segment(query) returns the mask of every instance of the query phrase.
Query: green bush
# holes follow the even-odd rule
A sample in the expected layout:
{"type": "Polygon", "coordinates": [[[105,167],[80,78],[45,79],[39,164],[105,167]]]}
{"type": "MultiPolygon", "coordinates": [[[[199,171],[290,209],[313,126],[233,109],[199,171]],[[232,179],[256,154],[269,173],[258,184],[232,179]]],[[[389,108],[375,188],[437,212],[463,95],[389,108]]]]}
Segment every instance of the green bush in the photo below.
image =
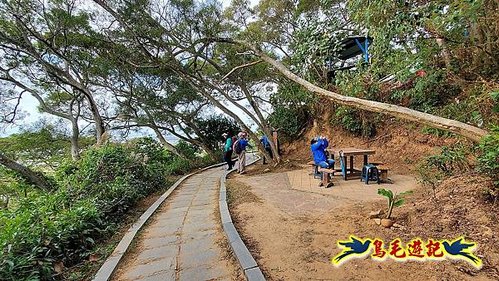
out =
{"type": "Polygon", "coordinates": [[[480,153],[478,159],[478,170],[483,173],[492,178],[494,181],[495,188],[498,189],[499,187],[499,126],[496,126],[492,129],[490,134],[482,139],[479,145],[480,153]]]}
{"type": "Polygon", "coordinates": [[[469,151],[464,145],[457,145],[453,147],[442,146],[440,154],[432,155],[425,158],[418,165],[417,169],[419,176],[419,180],[423,185],[432,187],[434,191],[440,182],[445,178],[461,172],[470,170],[471,166],[468,161],[469,151]]]}
{"type": "Polygon", "coordinates": [[[301,131],[309,124],[312,110],[312,105],[317,101],[317,97],[313,95],[303,88],[293,83],[283,83],[276,93],[272,95],[270,101],[273,111],[268,118],[268,122],[273,128],[278,129],[281,133],[281,138],[285,140],[294,140],[298,138],[301,131]]]}
{"type": "Polygon", "coordinates": [[[151,192],[160,188],[166,182],[167,166],[174,159],[157,144],[148,140],[144,140],[128,146],[109,144],[97,149],[89,149],[77,163],[78,168],[63,179],[63,184],[71,195],[73,201],[88,198],[95,198],[98,207],[105,215],[113,213],[113,218],[129,209],[137,201],[151,192]]]}
{"type": "Polygon", "coordinates": [[[334,115],[331,120],[331,124],[339,126],[356,136],[372,137],[376,135],[376,121],[374,117],[373,119],[374,114],[367,114],[367,116],[361,116],[360,111],[346,107],[340,106],[336,110],[334,115]]]}
{"type": "Polygon", "coordinates": [[[282,137],[288,140],[292,140],[298,138],[301,131],[308,123],[308,117],[306,113],[299,109],[288,108],[284,107],[276,107],[270,116],[268,120],[272,127],[279,128],[279,130],[283,135],[282,137]]]}
{"type": "Polygon", "coordinates": [[[35,197],[29,197],[21,200],[17,209],[0,212],[0,225],[2,229],[0,233],[0,246],[3,250],[0,254],[0,280],[48,280],[55,279],[53,268],[55,262],[63,262],[66,266],[70,266],[86,257],[88,250],[93,246],[95,239],[108,228],[102,221],[96,204],[90,200],[80,200],[71,205],[68,202],[68,195],[64,192],[57,192],[53,194],[39,195],[35,197]]]}
{"type": "Polygon", "coordinates": [[[180,140],[175,147],[179,153],[181,155],[188,159],[194,159],[196,158],[196,154],[201,150],[199,148],[189,143],[182,140],[180,140]]]}
{"type": "Polygon", "coordinates": [[[96,241],[110,234],[122,220],[123,216],[138,200],[167,185],[167,176],[174,174],[185,174],[198,165],[205,165],[207,160],[185,160],[173,155],[166,151],[156,142],[150,139],[140,139],[126,145],[108,144],[98,148],[92,148],[84,153],[79,161],[64,163],[57,171],[55,177],[59,188],[51,193],[29,193],[27,197],[19,199],[15,206],[5,210],[0,210],[0,280],[46,280],[63,279],[54,270],[54,265],[61,262],[67,267],[75,265],[88,257],[96,241]]]}

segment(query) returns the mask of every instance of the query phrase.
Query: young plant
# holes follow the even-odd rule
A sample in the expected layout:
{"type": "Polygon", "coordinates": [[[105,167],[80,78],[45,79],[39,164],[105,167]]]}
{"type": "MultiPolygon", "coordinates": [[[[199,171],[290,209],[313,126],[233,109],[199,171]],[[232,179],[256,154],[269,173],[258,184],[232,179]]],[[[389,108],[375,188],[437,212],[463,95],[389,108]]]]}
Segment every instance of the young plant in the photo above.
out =
{"type": "Polygon", "coordinates": [[[386,219],[390,219],[393,209],[393,207],[397,207],[403,205],[404,201],[405,203],[404,196],[412,194],[412,191],[408,191],[397,194],[397,193],[394,194],[391,190],[387,189],[378,189],[378,194],[387,197],[388,201],[388,210],[387,214],[386,219]]]}

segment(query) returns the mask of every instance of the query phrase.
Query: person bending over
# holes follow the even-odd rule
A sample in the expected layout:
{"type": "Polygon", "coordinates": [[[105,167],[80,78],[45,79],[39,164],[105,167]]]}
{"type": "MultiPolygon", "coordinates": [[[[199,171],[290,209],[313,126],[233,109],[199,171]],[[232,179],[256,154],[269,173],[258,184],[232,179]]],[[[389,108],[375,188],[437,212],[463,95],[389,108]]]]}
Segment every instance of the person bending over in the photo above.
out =
{"type": "Polygon", "coordinates": [[[329,143],[327,139],[327,138],[320,136],[322,137],[318,137],[311,140],[311,150],[313,155],[314,161],[316,165],[322,168],[325,168],[332,169],[334,166],[335,161],[332,159],[328,159],[326,153],[326,148],[328,147],[329,143]]]}

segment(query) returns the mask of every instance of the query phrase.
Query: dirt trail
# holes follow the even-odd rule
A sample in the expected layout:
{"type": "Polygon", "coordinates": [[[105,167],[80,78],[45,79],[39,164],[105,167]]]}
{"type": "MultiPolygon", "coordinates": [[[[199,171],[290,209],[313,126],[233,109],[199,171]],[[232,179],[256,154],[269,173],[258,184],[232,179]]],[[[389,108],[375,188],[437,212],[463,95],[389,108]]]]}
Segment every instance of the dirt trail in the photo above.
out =
{"type": "MultiPolygon", "coordinates": [[[[352,234],[361,237],[379,238],[389,241],[400,237],[405,243],[421,234],[425,238],[433,238],[437,239],[463,235],[462,230],[453,229],[445,233],[440,233],[431,224],[420,226],[413,221],[418,219],[418,213],[425,210],[413,209],[420,190],[413,181],[405,186],[416,188],[417,194],[404,207],[395,210],[394,215],[403,224],[408,226],[408,230],[386,229],[375,224],[368,216],[371,211],[385,208],[386,201],[371,191],[378,188],[376,184],[367,186],[355,180],[355,184],[369,191],[364,193],[361,201],[354,199],[359,193],[346,194],[340,196],[330,191],[316,188],[312,190],[293,188],[286,174],[254,174],[250,171],[248,176],[236,176],[229,180],[228,189],[231,199],[231,211],[235,217],[236,225],[269,280],[398,280],[402,279],[427,280],[495,280],[499,277],[496,263],[498,255],[495,245],[479,248],[478,254],[487,256],[484,260],[484,268],[480,271],[476,271],[469,264],[459,261],[408,262],[402,263],[394,261],[377,262],[370,259],[354,259],[337,268],[330,263],[331,259],[341,251],[336,245],[338,240],[346,240],[352,234]],[[242,198],[252,198],[246,201],[242,198]]],[[[478,236],[472,236],[475,241],[478,236]]]]}

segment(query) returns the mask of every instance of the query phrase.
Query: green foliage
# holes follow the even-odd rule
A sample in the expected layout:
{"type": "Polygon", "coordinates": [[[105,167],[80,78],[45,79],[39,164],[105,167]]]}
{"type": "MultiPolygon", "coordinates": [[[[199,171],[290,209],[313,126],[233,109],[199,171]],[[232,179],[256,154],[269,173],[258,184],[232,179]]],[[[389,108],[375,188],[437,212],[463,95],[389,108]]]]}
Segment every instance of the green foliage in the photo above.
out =
{"type": "Polygon", "coordinates": [[[478,170],[483,173],[490,177],[494,180],[495,189],[499,188],[499,125],[491,129],[490,134],[482,139],[479,145],[480,153],[478,159],[478,170]]]}
{"type": "Polygon", "coordinates": [[[0,280],[53,280],[53,263],[60,261],[69,266],[86,257],[87,250],[92,247],[95,239],[105,232],[107,227],[103,222],[96,205],[90,200],[80,200],[70,204],[70,195],[64,191],[50,194],[31,196],[22,200],[17,208],[0,213],[0,225],[2,229],[0,233],[0,247],[2,251],[0,255],[0,280]]]}
{"type": "Polygon", "coordinates": [[[407,106],[414,109],[425,112],[434,112],[434,109],[445,104],[451,99],[457,96],[460,92],[460,88],[456,85],[450,83],[445,75],[445,70],[438,70],[432,71],[425,68],[426,76],[417,78],[411,87],[406,90],[398,90],[393,92],[391,98],[392,100],[403,103],[405,99],[409,99],[407,106]]]}
{"type": "Polygon", "coordinates": [[[300,133],[309,123],[313,103],[316,101],[316,97],[297,85],[288,83],[288,84],[281,85],[277,93],[273,94],[270,101],[273,108],[273,111],[268,118],[269,125],[274,128],[280,130],[283,139],[293,140],[294,139],[299,138],[300,133]]]}
{"type": "Polygon", "coordinates": [[[403,205],[405,201],[404,197],[407,195],[412,194],[412,191],[408,191],[397,194],[397,193],[394,194],[392,190],[386,189],[378,189],[378,194],[383,196],[387,198],[388,202],[387,217],[385,218],[390,219],[394,207],[398,207],[403,205]]]}
{"type": "Polygon", "coordinates": [[[53,132],[53,128],[49,126],[35,131],[27,131],[11,135],[0,139],[0,150],[13,159],[31,163],[29,164],[45,164],[49,163],[53,166],[62,161],[69,155],[70,143],[67,137],[53,132]]]}
{"type": "Polygon", "coordinates": [[[361,115],[361,111],[353,109],[347,107],[339,106],[336,110],[334,116],[332,116],[331,123],[334,126],[339,126],[348,131],[354,135],[358,136],[371,137],[375,136],[376,132],[376,118],[374,114],[365,114],[361,115]]]}
{"type": "Polygon", "coordinates": [[[230,135],[235,135],[240,131],[239,127],[236,122],[221,115],[213,115],[211,116],[196,120],[196,125],[200,130],[200,140],[206,145],[213,151],[218,150],[220,141],[222,140],[221,134],[224,132],[230,133],[230,135]]]}
{"type": "Polygon", "coordinates": [[[453,147],[442,146],[440,154],[432,155],[425,158],[418,164],[417,169],[419,180],[423,185],[431,187],[435,193],[436,188],[444,178],[460,173],[461,172],[470,170],[471,166],[469,163],[470,152],[468,148],[463,145],[457,145],[453,147]]]}
{"type": "Polygon", "coordinates": [[[150,138],[135,140],[127,144],[109,144],[87,150],[77,162],[66,162],[56,172],[56,178],[59,188],[51,193],[28,193],[26,198],[19,198],[16,204],[0,212],[0,280],[50,280],[63,278],[54,272],[54,264],[61,262],[67,267],[74,265],[88,257],[97,241],[109,235],[122,220],[123,216],[137,201],[151,193],[168,186],[167,176],[174,174],[185,174],[197,165],[206,164],[203,160],[184,160],[171,154],[150,138]]]}
{"type": "Polygon", "coordinates": [[[180,154],[186,158],[190,160],[194,159],[196,158],[196,154],[200,152],[200,148],[189,143],[185,141],[181,140],[180,140],[175,147],[179,153],[180,154]]]}
{"type": "Polygon", "coordinates": [[[437,155],[433,155],[426,158],[426,163],[428,168],[432,169],[436,169],[446,175],[452,175],[458,172],[467,171],[470,167],[467,157],[469,153],[463,145],[457,145],[453,147],[442,146],[441,153],[437,155]]]}

